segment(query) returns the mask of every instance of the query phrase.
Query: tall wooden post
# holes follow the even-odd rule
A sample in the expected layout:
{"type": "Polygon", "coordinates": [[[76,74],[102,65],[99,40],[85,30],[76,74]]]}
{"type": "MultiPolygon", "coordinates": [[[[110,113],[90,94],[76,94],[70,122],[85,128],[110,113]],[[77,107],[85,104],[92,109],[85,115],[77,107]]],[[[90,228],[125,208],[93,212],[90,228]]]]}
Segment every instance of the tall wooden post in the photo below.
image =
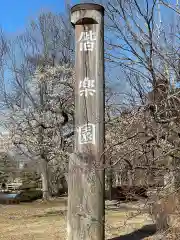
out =
{"type": "Polygon", "coordinates": [[[76,68],[75,105],[75,143],[74,152],[71,157],[69,164],[68,204],[67,228],[68,236],[68,240],[104,240],[104,171],[103,167],[104,161],[103,153],[104,149],[104,9],[101,5],[93,4],[77,4],[71,10],[71,21],[75,28],[76,56],[75,62],[76,68]]]}

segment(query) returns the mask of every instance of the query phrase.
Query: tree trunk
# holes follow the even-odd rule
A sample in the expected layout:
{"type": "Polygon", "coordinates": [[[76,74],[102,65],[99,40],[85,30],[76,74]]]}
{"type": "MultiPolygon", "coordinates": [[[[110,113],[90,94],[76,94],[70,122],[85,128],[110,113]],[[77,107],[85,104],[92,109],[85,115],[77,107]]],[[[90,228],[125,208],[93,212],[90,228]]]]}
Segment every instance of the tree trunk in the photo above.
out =
{"type": "Polygon", "coordinates": [[[68,184],[64,175],[62,175],[64,176],[60,178],[60,182],[62,186],[63,195],[64,194],[68,192],[68,184]]]}
{"type": "Polygon", "coordinates": [[[115,179],[116,183],[116,187],[119,186],[121,186],[123,184],[122,181],[122,172],[118,172],[120,171],[116,172],[115,177],[116,181],[115,179]]]}
{"type": "Polygon", "coordinates": [[[112,194],[113,182],[113,172],[112,168],[109,169],[108,178],[109,192],[109,199],[111,202],[112,198],[112,194]]]}
{"type": "Polygon", "coordinates": [[[42,164],[41,176],[42,182],[42,186],[43,196],[43,200],[49,200],[50,196],[49,180],[48,175],[48,164],[46,160],[44,159],[41,160],[42,164]]]}
{"type": "MultiPolygon", "coordinates": [[[[42,186],[43,196],[43,200],[49,200],[50,194],[49,178],[48,173],[48,162],[46,158],[45,150],[43,145],[44,141],[44,129],[41,125],[39,128],[39,145],[41,146],[40,150],[41,164],[41,172],[42,186]]],[[[45,119],[43,114],[44,108],[44,101],[46,101],[45,97],[46,95],[46,83],[43,81],[42,80],[39,84],[39,88],[40,104],[41,105],[40,112],[40,117],[42,117],[44,121],[45,119]]]]}
{"type": "Polygon", "coordinates": [[[134,171],[132,170],[128,170],[128,182],[129,186],[133,186],[135,184],[134,181],[134,171]]]}

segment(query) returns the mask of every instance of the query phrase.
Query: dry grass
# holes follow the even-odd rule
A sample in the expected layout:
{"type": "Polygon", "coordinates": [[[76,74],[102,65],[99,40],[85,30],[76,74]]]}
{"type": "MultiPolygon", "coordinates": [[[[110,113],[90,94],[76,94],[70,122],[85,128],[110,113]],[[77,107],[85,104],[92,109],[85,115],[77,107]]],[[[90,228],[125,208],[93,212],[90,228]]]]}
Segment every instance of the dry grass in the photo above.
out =
{"type": "MultiPolygon", "coordinates": [[[[49,203],[35,202],[31,204],[9,205],[0,205],[0,239],[5,240],[37,240],[41,239],[46,240],[54,240],[58,239],[62,240],[66,239],[66,202],[65,198],[60,200],[55,200],[49,203]]],[[[117,209],[113,210],[106,210],[106,238],[108,239],[129,233],[145,225],[152,223],[149,218],[147,214],[139,214],[135,217],[131,218],[131,215],[137,213],[137,210],[128,210],[123,208],[117,211],[117,209]]]]}
{"type": "Polygon", "coordinates": [[[58,201],[54,201],[50,203],[46,203],[36,202],[31,204],[9,205],[1,205],[0,210],[0,239],[23,240],[34,240],[41,239],[48,240],[65,239],[66,228],[65,219],[66,212],[65,211],[65,200],[58,201]]]}
{"type": "MultiPolygon", "coordinates": [[[[153,224],[152,218],[149,215],[145,209],[145,205],[143,204],[133,203],[129,203],[127,204],[121,204],[121,205],[120,209],[106,211],[106,235],[107,239],[111,239],[121,235],[122,236],[129,235],[130,237],[130,233],[137,231],[137,230],[142,228],[145,226],[149,226],[153,224]]],[[[133,240],[133,235],[132,238],[133,240]]],[[[141,239],[143,238],[138,238],[141,239]]]]}

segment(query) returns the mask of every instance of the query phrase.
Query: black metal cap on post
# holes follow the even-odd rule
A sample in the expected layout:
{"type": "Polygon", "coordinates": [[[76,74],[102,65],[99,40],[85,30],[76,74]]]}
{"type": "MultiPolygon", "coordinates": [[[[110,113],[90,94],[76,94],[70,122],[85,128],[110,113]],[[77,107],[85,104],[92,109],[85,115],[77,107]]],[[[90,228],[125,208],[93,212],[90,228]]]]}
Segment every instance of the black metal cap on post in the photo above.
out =
{"type": "Polygon", "coordinates": [[[95,10],[100,11],[104,16],[104,7],[102,5],[91,3],[86,3],[82,4],[78,4],[74,5],[71,9],[71,13],[76,12],[74,11],[87,10],[95,10]]]}

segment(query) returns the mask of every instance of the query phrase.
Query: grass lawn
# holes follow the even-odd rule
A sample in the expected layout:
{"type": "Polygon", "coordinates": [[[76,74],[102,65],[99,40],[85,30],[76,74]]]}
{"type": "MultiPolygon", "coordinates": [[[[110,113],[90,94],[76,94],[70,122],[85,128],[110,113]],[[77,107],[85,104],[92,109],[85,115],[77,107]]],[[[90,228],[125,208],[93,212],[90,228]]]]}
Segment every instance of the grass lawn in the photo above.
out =
{"type": "MultiPolygon", "coordinates": [[[[41,239],[46,240],[66,240],[66,210],[67,208],[65,199],[58,199],[48,203],[38,202],[28,203],[16,205],[0,205],[0,239],[5,240],[37,240],[41,239]]],[[[120,210],[114,209],[110,209],[106,211],[106,239],[112,239],[121,235],[127,234],[135,230],[140,228],[145,225],[151,224],[152,222],[147,214],[138,214],[135,218],[130,216],[138,211],[132,208],[129,203],[128,205],[119,209],[120,210]]]]}

